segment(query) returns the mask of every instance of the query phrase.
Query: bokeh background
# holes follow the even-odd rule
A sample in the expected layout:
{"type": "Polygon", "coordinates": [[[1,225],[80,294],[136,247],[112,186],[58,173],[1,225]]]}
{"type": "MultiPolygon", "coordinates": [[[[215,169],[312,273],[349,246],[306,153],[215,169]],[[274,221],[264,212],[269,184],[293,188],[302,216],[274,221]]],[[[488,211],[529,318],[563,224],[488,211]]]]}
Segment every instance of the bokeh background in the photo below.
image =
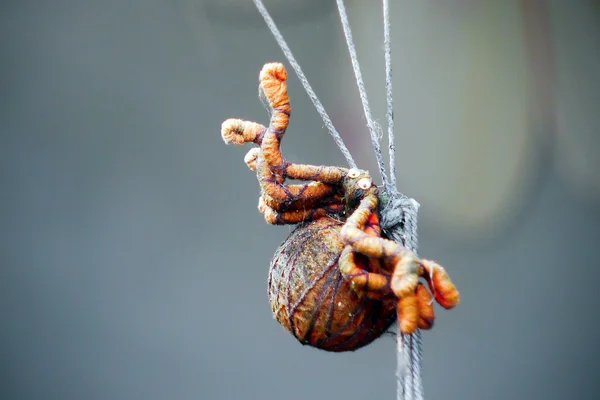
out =
{"type": "MultiPolygon", "coordinates": [[[[259,185],[242,160],[246,150],[225,145],[220,138],[220,123],[231,116],[267,123],[268,115],[257,96],[258,72],[266,61],[286,61],[250,0],[4,1],[0,3],[1,260],[0,277],[0,398],[10,400],[49,399],[395,399],[395,342],[392,334],[353,354],[330,354],[300,345],[272,319],[266,293],[267,270],[272,254],[291,228],[268,226],[256,209],[259,185]]],[[[600,7],[599,1],[521,0],[392,1],[392,18],[399,189],[420,201],[420,254],[443,262],[462,292],[462,305],[451,312],[439,311],[435,330],[424,333],[425,356],[423,370],[427,399],[596,399],[600,389],[598,335],[600,312],[598,307],[600,212],[600,7]]],[[[358,162],[363,168],[376,169],[334,1],[266,1],[309,79],[358,162]]],[[[293,118],[282,148],[288,159],[307,163],[345,165],[294,74],[289,74],[293,118]]],[[[374,115],[384,124],[383,38],[380,1],[346,1],[374,115]]]]}

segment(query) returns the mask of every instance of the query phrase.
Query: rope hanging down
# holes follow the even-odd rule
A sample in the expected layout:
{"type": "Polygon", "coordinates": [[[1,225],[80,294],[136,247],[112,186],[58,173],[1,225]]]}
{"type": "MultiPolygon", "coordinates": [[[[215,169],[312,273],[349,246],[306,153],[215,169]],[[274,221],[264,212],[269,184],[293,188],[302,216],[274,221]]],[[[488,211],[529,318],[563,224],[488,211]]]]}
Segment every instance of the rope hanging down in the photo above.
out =
{"type": "MultiPolygon", "coordinates": [[[[389,4],[389,0],[383,0],[384,37],[386,89],[386,100],[389,148],[389,180],[386,173],[380,143],[382,134],[380,126],[373,120],[368,102],[343,0],[336,0],[353,67],[354,72],[378,165],[385,190],[381,197],[382,206],[381,215],[381,226],[388,237],[417,253],[417,213],[419,205],[415,200],[401,194],[396,187],[392,79],[389,4]]],[[[421,374],[422,350],[421,334],[419,329],[412,335],[403,335],[398,328],[397,341],[397,356],[398,360],[397,379],[397,400],[423,400],[423,388],[421,374]]],[[[284,39],[261,0],[253,0],[256,6],[301,82],[324,122],[330,134],[346,159],[350,167],[356,168],[355,162],[321,103],[317,97],[284,39]]]]}
{"type": "Polygon", "coordinates": [[[385,85],[386,89],[386,112],[388,132],[389,174],[390,182],[390,187],[396,188],[396,179],[395,175],[396,171],[395,160],[395,148],[394,125],[393,98],[392,73],[391,48],[391,28],[389,12],[389,0],[383,0],[384,41],[385,73],[386,81],[385,85]]]}
{"type": "MultiPolygon", "coordinates": [[[[417,214],[419,205],[415,200],[402,195],[398,192],[396,184],[395,147],[393,101],[391,46],[391,27],[389,9],[389,0],[383,0],[384,41],[386,102],[386,111],[388,130],[389,168],[390,180],[388,191],[392,193],[393,199],[382,213],[384,230],[389,237],[402,244],[418,254],[417,227],[417,214]],[[395,224],[399,221],[404,221],[403,227],[395,224]]],[[[421,331],[417,330],[413,335],[404,335],[398,329],[397,336],[397,400],[420,400],[424,398],[421,368],[423,352],[421,331]]]]}
{"type": "Polygon", "coordinates": [[[386,173],[380,146],[381,130],[380,126],[375,122],[372,116],[357,56],[346,11],[343,0],[336,0],[345,37],[348,48],[355,77],[368,126],[372,144],[376,157],[377,162],[384,186],[387,190],[389,186],[388,178],[386,173]]]}

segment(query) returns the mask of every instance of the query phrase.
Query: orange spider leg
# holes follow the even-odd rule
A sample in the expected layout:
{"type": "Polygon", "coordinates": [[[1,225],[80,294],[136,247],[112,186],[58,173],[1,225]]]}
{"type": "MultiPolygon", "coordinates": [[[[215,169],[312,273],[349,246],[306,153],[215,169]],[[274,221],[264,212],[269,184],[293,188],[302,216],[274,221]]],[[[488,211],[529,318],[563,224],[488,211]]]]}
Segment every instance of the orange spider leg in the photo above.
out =
{"type": "MultiPolygon", "coordinates": [[[[343,264],[348,264],[347,268],[352,271],[357,277],[354,281],[364,280],[365,286],[369,289],[364,291],[369,298],[380,300],[385,298],[392,294],[389,283],[389,274],[386,274],[381,264],[381,260],[375,258],[371,258],[353,251],[349,254],[346,254],[343,249],[343,257],[340,262],[343,264]],[[367,265],[368,271],[357,266],[360,265],[367,265]],[[380,276],[386,278],[386,283],[382,282],[380,276]],[[358,278],[361,274],[364,278],[358,278]]],[[[377,213],[372,213],[364,229],[365,234],[376,237],[381,236],[381,229],[377,213]]],[[[358,282],[355,286],[361,285],[363,282],[358,282]]]]}
{"type": "Polygon", "coordinates": [[[417,285],[416,294],[418,309],[419,318],[417,324],[419,329],[431,329],[434,323],[435,317],[435,313],[433,305],[433,299],[430,293],[421,282],[417,285]]]}
{"type": "Polygon", "coordinates": [[[397,314],[400,331],[405,334],[413,334],[417,329],[419,321],[419,306],[418,299],[415,293],[410,293],[398,299],[397,314]]]}
{"type": "Polygon", "coordinates": [[[225,142],[240,145],[249,142],[259,144],[270,170],[277,176],[283,175],[292,179],[309,180],[332,184],[339,184],[347,173],[347,168],[327,166],[318,166],[288,163],[281,154],[280,147],[280,142],[287,127],[291,110],[287,89],[287,73],[283,65],[279,63],[268,63],[262,69],[260,75],[260,86],[264,93],[272,110],[271,119],[269,129],[259,123],[237,119],[228,119],[222,125],[221,134],[225,142]]]}
{"type": "Polygon", "coordinates": [[[302,180],[310,180],[333,184],[339,184],[347,173],[347,169],[338,167],[297,164],[290,163],[285,160],[280,150],[280,142],[287,128],[291,112],[291,107],[287,90],[287,73],[283,65],[279,63],[267,63],[260,72],[260,86],[272,110],[270,124],[263,137],[261,147],[265,158],[271,170],[281,172],[288,178],[302,180]]]}
{"type": "Polygon", "coordinates": [[[260,145],[267,128],[259,123],[237,119],[228,119],[223,122],[221,129],[221,135],[226,144],[242,145],[249,142],[258,144],[260,145]]]}
{"type": "MultiPolygon", "coordinates": [[[[267,128],[258,123],[239,119],[229,119],[223,122],[221,130],[221,135],[226,144],[242,145],[246,143],[255,143],[259,145],[261,144],[267,128]]],[[[250,169],[256,171],[256,162],[261,148],[252,148],[246,155],[244,160],[250,169]]],[[[286,179],[280,174],[273,174],[273,176],[277,182],[282,183],[286,179]]]]}
{"type": "Polygon", "coordinates": [[[287,224],[294,224],[319,218],[332,213],[339,213],[346,206],[342,203],[335,203],[335,190],[332,186],[315,182],[303,185],[283,185],[277,181],[277,176],[269,169],[262,152],[251,151],[246,157],[246,161],[250,168],[255,168],[263,192],[259,200],[259,210],[264,216],[267,223],[280,225],[287,224]],[[321,201],[328,202],[334,202],[330,204],[320,204],[321,201]],[[315,203],[315,207],[308,207],[311,202],[315,203]],[[280,195],[280,198],[273,198],[273,194],[280,195]]]}
{"type": "Polygon", "coordinates": [[[285,176],[291,179],[306,180],[312,180],[330,184],[340,184],[348,172],[347,168],[331,166],[317,166],[304,164],[286,163],[283,168],[283,172],[285,176]]]}
{"type": "MultiPolygon", "coordinates": [[[[288,164],[293,167],[303,167],[303,173],[293,175],[291,179],[312,180],[321,181],[323,177],[333,183],[337,183],[343,179],[342,171],[332,171],[338,167],[319,167],[308,165],[288,164]],[[335,176],[334,179],[330,177],[335,176]]],[[[245,162],[250,169],[257,172],[258,165],[257,167],[258,158],[261,152],[260,148],[256,147],[249,150],[244,159],[245,162]]],[[[269,171],[265,170],[261,172],[268,182],[270,176],[275,177],[278,183],[283,183],[283,177],[271,170],[269,171]]],[[[334,197],[341,202],[344,197],[340,195],[334,194],[334,197]]],[[[301,187],[304,185],[289,185],[286,187],[295,186],[301,187]]],[[[320,200],[321,195],[316,197],[315,200],[320,200]]],[[[291,189],[295,191],[300,189],[291,189]]],[[[273,201],[277,201],[274,198],[273,201]]]]}
{"type": "Polygon", "coordinates": [[[247,153],[244,158],[244,161],[251,170],[255,172],[257,171],[257,167],[256,163],[260,153],[260,148],[256,147],[252,147],[247,153]]]}
{"type": "Polygon", "coordinates": [[[269,128],[265,133],[261,146],[265,158],[270,168],[276,170],[282,170],[284,163],[284,159],[280,151],[280,142],[288,125],[291,112],[291,107],[287,90],[287,72],[281,63],[266,63],[259,74],[260,86],[267,100],[272,111],[269,128]]]}
{"type": "MultiPolygon", "coordinates": [[[[373,292],[389,290],[389,278],[378,271],[368,271],[360,267],[356,259],[356,252],[351,242],[342,251],[339,262],[339,266],[342,273],[346,278],[351,280],[354,288],[359,289],[364,289],[368,292],[373,292]]],[[[373,238],[377,238],[381,233],[378,217],[376,213],[371,213],[362,226],[364,230],[362,231],[364,235],[373,238]]]]}
{"type": "MultiPolygon", "coordinates": [[[[434,317],[433,310],[428,303],[430,296],[425,295],[419,285],[418,280],[420,276],[430,274],[433,287],[443,306],[452,306],[458,303],[458,292],[443,269],[430,261],[426,260],[419,260],[413,252],[388,239],[371,236],[365,233],[364,229],[372,214],[376,213],[378,202],[376,195],[376,188],[373,188],[363,199],[341,229],[341,236],[351,245],[350,249],[370,257],[379,258],[394,266],[390,284],[392,292],[399,298],[398,311],[401,332],[411,333],[421,326],[426,327],[431,325],[434,317]],[[442,288],[437,288],[438,281],[442,288]]],[[[358,288],[363,287],[367,290],[375,289],[384,287],[383,279],[368,275],[353,263],[346,248],[342,254],[346,259],[340,258],[340,267],[342,274],[351,279],[354,285],[358,288]]]]}
{"type": "Polygon", "coordinates": [[[447,309],[450,309],[458,305],[460,301],[460,296],[458,291],[450,279],[448,274],[442,266],[432,261],[422,259],[421,264],[425,271],[424,277],[428,284],[432,293],[433,293],[437,302],[443,307],[447,309]]]}
{"type": "Polygon", "coordinates": [[[258,180],[262,190],[268,195],[276,201],[283,202],[291,202],[302,201],[308,199],[322,199],[330,196],[337,190],[334,186],[320,182],[311,182],[306,184],[290,185],[284,185],[278,180],[275,172],[271,170],[264,156],[264,149],[258,156],[254,164],[256,168],[258,180]]]}
{"type": "Polygon", "coordinates": [[[352,245],[347,245],[342,251],[339,261],[339,266],[342,273],[347,279],[350,279],[355,289],[364,289],[370,291],[380,291],[384,289],[388,286],[389,280],[387,277],[379,273],[370,272],[358,266],[355,257],[355,253],[352,245]]]}
{"type": "Polygon", "coordinates": [[[339,212],[339,207],[334,205],[330,206],[323,206],[318,208],[283,211],[278,211],[268,206],[262,196],[259,199],[259,204],[258,206],[259,210],[264,216],[267,223],[275,225],[296,224],[321,218],[326,216],[326,215],[339,212]]]}
{"type": "Polygon", "coordinates": [[[331,186],[317,182],[301,185],[283,185],[283,179],[268,167],[262,157],[260,148],[252,148],[246,155],[244,160],[250,169],[258,173],[258,179],[264,194],[265,199],[271,208],[280,209],[284,203],[288,205],[296,204],[296,207],[308,207],[313,203],[317,203],[323,199],[332,196],[336,196],[336,200],[342,198],[334,194],[335,188],[331,186]],[[273,206],[274,202],[282,204],[281,206],[273,206]]]}
{"type": "Polygon", "coordinates": [[[333,212],[340,213],[345,210],[345,204],[343,196],[335,194],[329,198],[322,199],[318,198],[292,202],[280,202],[263,193],[261,197],[262,197],[265,204],[274,210],[279,211],[287,211],[322,207],[327,208],[333,212]]]}
{"type": "Polygon", "coordinates": [[[415,291],[418,282],[419,274],[419,261],[413,252],[388,239],[366,235],[363,230],[371,214],[377,211],[378,199],[376,195],[376,189],[374,186],[370,192],[361,201],[357,209],[348,218],[341,230],[342,237],[357,251],[370,257],[381,258],[394,266],[391,285],[394,292],[399,298],[401,298],[415,291]]]}
{"type": "Polygon", "coordinates": [[[377,213],[372,213],[369,218],[364,228],[364,232],[370,236],[381,237],[382,232],[379,221],[379,217],[378,217],[377,213]]]}

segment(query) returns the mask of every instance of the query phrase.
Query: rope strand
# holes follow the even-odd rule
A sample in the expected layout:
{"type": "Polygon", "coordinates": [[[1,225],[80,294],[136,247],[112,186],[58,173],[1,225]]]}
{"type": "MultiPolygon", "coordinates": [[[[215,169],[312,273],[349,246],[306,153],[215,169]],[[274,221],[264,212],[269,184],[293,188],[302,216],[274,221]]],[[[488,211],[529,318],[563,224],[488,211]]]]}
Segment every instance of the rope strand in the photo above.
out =
{"type": "Polygon", "coordinates": [[[304,88],[321,117],[327,129],[337,145],[351,168],[357,167],[349,151],[345,145],[342,138],[335,128],[329,116],[318,98],[312,88],[282,35],[261,0],[253,0],[256,6],[276,40],[290,64],[296,73],[304,88]]]}
{"type": "Polygon", "coordinates": [[[393,94],[392,77],[391,43],[391,28],[389,10],[389,0],[383,0],[384,41],[385,71],[385,75],[386,81],[385,85],[386,89],[386,106],[387,110],[386,114],[387,118],[389,159],[389,185],[395,189],[396,185],[395,144],[394,129],[393,94]]]}
{"type": "Polygon", "coordinates": [[[365,115],[371,138],[372,145],[374,149],[380,173],[384,187],[388,188],[389,184],[386,173],[380,146],[381,128],[375,122],[372,116],[358,60],[345,7],[343,0],[336,0],[345,37],[351,60],[365,115]]]}
{"type": "MultiPolygon", "coordinates": [[[[398,330],[397,337],[397,346],[398,358],[407,361],[410,368],[404,368],[399,362],[397,372],[397,400],[424,400],[424,394],[421,370],[423,352],[421,331],[417,330],[414,335],[404,335],[398,330]]],[[[389,9],[389,0],[383,0],[384,48],[385,65],[386,111],[388,131],[389,166],[390,182],[388,191],[393,192],[393,196],[398,196],[396,182],[395,147],[392,72],[391,47],[391,27],[389,9]]],[[[416,218],[417,206],[404,205],[402,214],[415,210],[409,227],[404,226],[404,244],[417,253],[416,218]]]]}

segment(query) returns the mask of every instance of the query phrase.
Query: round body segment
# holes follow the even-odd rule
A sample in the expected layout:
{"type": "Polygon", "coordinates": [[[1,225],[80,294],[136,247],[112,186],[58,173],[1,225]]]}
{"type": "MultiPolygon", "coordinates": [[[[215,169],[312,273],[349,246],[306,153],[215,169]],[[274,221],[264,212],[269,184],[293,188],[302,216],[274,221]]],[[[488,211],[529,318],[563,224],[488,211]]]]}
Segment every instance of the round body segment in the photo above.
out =
{"type": "MultiPolygon", "coordinates": [[[[334,352],[353,351],[370,343],[384,333],[396,319],[397,299],[393,294],[376,299],[371,298],[364,294],[359,296],[352,288],[350,283],[343,278],[338,265],[339,256],[345,245],[339,234],[343,223],[332,218],[325,217],[298,226],[280,246],[275,254],[270,266],[268,288],[269,298],[274,316],[286,330],[290,332],[303,344],[334,352]]],[[[372,270],[379,261],[371,261],[366,257],[357,254],[356,260],[367,270],[372,270]]]]}

